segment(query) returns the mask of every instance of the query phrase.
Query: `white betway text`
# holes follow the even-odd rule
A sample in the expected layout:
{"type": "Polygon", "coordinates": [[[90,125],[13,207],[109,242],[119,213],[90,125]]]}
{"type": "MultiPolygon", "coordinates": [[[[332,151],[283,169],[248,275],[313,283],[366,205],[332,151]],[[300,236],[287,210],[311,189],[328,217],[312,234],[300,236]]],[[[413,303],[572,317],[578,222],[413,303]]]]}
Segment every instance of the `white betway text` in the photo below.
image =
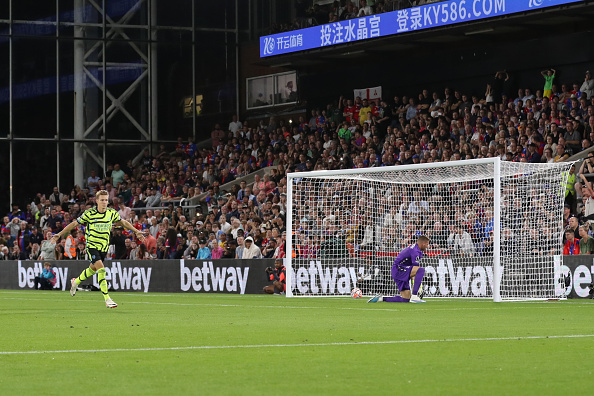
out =
{"type": "Polygon", "coordinates": [[[235,292],[239,291],[240,294],[245,294],[249,271],[249,267],[215,267],[212,261],[204,261],[202,267],[196,266],[191,269],[185,266],[183,259],[180,263],[180,286],[182,291],[188,291],[191,289],[195,291],[231,292],[235,292]]]}

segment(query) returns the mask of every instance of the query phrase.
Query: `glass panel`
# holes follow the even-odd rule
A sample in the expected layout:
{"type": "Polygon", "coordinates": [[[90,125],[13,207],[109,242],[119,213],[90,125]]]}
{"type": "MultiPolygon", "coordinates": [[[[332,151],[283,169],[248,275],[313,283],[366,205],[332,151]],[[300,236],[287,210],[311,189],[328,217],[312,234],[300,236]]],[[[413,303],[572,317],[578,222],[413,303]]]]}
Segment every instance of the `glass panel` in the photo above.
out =
{"type": "Polygon", "coordinates": [[[247,80],[247,108],[255,108],[264,106],[268,106],[273,104],[273,76],[267,77],[255,78],[247,80]]]}
{"type": "Polygon", "coordinates": [[[298,90],[297,89],[296,71],[291,73],[281,74],[275,76],[275,91],[274,102],[275,104],[292,103],[296,102],[298,97],[297,94],[298,90]]]}
{"type": "MultiPolygon", "coordinates": [[[[158,73],[160,77],[157,81],[158,87],[158,98],[159,118],[158,139],[174,140],[179,136],[191,136],[193,117],[184,118],[185,105],[184,98],[192,98],[192,48],[191,43],[187,35],[183,35],[184,42],[174,45],[164,44],[158,45],[158,73]]],[[[202,112],[209,105],[216,106],[211,99],[208,103],[207,98],[202,96],[202,112]]],[[[196,88],[196,95],[205,95],[202,91],[196,88]]],[[[202,78],[207,78],[203,74],[202,78]]]]}
{"type": "MultiPolygon", "coordinates": [[[[202,2],[197,2],[195,14],[196,18],[196,26],[203,28],[220,28],[235,29],[235,1],[220,1],[218,2],[209,2],[208,7],[204,7],[202,2]]],[[[245,6],[245,14],[240,14],[240,19],[246,18],[247,20],[248,10],[245,6]]],[[[248,1],[242,1],[247,5],[248,1]]]]}
{"type": "MultiPolygon", "coordinates": [[[[59,111],[60,135],[63,138],[73,138],[74,134],[74,94],[73,90],[74,86],[74,41],[71,39],[65,39],[63,38],[59,40],[59,53],[60,95],[59,99],[60,105],[59,111]]],[[[91,101],[93,99],[89,96],[88,100],[91,101]]]]}
{"type": "Polygon", "coordinates": [[[15,37],[32,36],[55,36],[56,30],[55,22],[56,20],[56,6],[55,1],[19,0],[18,1],[12,0],[12,17],[15,22],[13,26],[13,34],[15,37]]]}
{"type": "Polygon", "coordinates": [[[4,1],[0,2],[0,19],[7,20],[9,19],[9,13],[10,5],[10,1],[4,1]]]}
{"type": "Polygon", "coordinates": [[[38,137],[53,138],[56,132],[56,51],[55,40],[23,38],[14,40],[13,49],[13,129],[15,137],[38,137]]]}
{"type": "MultiPolygon", "coordinates": [[[[75,143],[71,142],[62,142],[59,144],[60,166],[60,184],[59,188],[61,193],[69,194],[74,186],[74,169],[73,165],[74,161],[74,147],[75,143]]],[[[53,180],[49,183],[55,184],[55,175],[53,180]]],[[[55,162],[50,165],[55,169],[55,162]]]]}
{"type": "Polygon", "coordinates": [[[3,171],[3,175],[0,179],[0,215],[3,216],[11,209],[9,199],[10,201],[9,178],[9,142],[6,140],[0,140],[0,167],[3,171]]]}
{"type": "MultiPolygon", "coordinates": [[[[9,105],[9,70],[10,66],[9,49],[9,43],[7,37],[0,34],[0,137],[7,137],[9,130],[9,122],[10,118],[9,105]]],[[[4,28],[0,28],[1,31],[4,28]]]]}
{"type": "MultiPolygon", "coordinates": [[[[42,21],[56,21],[56,0],[50,0],[41,1],[37,0],[12,0],[12,14],[13,20],[42,21]]],[[[6,0],[2,3],[9,3],[6,0]]]]}
{"type": "Polygon", "coordinates": [[[58,18],[59,22],[74,22],[74,12],[75,14],[74,5],[74,0],[58,0],[59,10],[58,18]]]}
{"type": "MultiPolygon", "coordinates": [[[[177,0],[175,1],[159,1],[157,5],[158,15],[157,20],[157,24],[161,26],[175,26],[192,27],[192,5],[191,7],[192,0],[177,0]]],[[[195,13],[205,13],[211,16],[210,7],[218,2],[197,2],[195,13]],[[208,5],[208,11],[206,8],[204,5],[208,5]]]]}
{"type": "MultiPolygon", "coordinates": [[[[15,141],[13,144],[13,196],[15,200],[20,200],[20,204],[25,204],[31,201],[34,196],[38,193],[49,195],[56,182],[56,144],[40,141],[29,141],[23,142],[15,141]],[[31,178],[27,177],[23,177],[24,172],[30,175],[43,175],[43,177],[35,177],[35,182],[31,183],[31,178]],[[25,159],[34,159],[36,160],[23,161],[25,159]]],[[[61,157],[63,163],[70,167],[71,162],[63,159],[73,157],[61,157]]],[[[64,175],[61,170],[61,177],[64,181],[64,175]]]]}

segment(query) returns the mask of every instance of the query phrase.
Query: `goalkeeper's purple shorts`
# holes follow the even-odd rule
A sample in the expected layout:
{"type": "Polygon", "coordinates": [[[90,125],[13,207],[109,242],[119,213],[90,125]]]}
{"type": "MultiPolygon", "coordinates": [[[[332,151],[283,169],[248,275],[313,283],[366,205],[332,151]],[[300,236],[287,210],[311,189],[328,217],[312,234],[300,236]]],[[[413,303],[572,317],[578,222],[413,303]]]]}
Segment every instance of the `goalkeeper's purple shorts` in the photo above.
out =
{"type": "Polygon", "coordinates": [[[410,290],[410,280],[411,272],[414,266],[402,266],[394,264],[391,270],[391,275],[396,284],[399,291],[401,292],[405,290],[410,290]]]}

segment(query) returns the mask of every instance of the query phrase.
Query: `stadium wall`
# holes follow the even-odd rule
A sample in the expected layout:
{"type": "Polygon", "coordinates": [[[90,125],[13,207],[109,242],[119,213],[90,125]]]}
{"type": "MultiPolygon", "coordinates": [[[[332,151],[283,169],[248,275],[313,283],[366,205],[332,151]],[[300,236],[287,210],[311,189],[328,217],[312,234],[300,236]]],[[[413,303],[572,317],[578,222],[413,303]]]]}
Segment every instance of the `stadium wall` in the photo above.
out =
{"type": "MultiPolygon", "coordinates": [[[[263,287],[269,284],[265,272],[265,268],[274,266],[274,259],[250,260],[146,260],[106,261],[106,277],[110,286],[110,290],[130,292],[185,292],[247,294],[261,294],[263,287]]],[[[476,290],[491,286],[492,274],[489,278],[490,268],[483,268],[479,259],[469,259],[467,267],[455,273],[449,270],[447,260],[436,261],[435,257],[425,266],[428,270],[424,283],[427,287],[436,289],[430,295],[440,297],[464,296],[469,297],[486,297],[476,290]],[[482,273],[485,279],[479,279],[482,273]]],[[[323,277],[325,286],[340,289],[340,283],[344,283],[345,294],[349,294],[351,288],[357,281],[348,268],[362,270],[358,266],[340,259],[328,259],[321,261],[311,259],[305,275],[297,273],[295,291],[305,287],[301,294],[311,296],[323,291],[324,285],[317,284],[312,288],[310,282],[313,273],[317,283],[323,277]],[[324,270],[321,276],[312,269],[322,265],[324,270]]],[[[594,256],[581,255],[579,256],[563,256],[563,263],[560,268],[568,280],[567,291],[569,298],[590,298],[589,291],[594,278],[594,256]]],[[[43,261],[5,261],[0,264],[0,289],[34,289],[34,277],[42,273],[43,261]]],[[[87,261],[46,261],[51,263],[57,277],[56,288],[63,291],[68,290],[68,282],[89,265],[87,261]]],[[[94,287],[99,287],[94,275],[93,280],[94,287]]]]}
{"type": "MultiPolygon", "coordinates": [[[[130,292],[207,292],[238,294],[261,294],[263,287],[269,284],[266,277],[265,267],[274,267],[274,259],[259,260],[143,260],[105,261],[106,277],[110,290],[130,292]]],[[[42,272],[44,262],[49,262],[56,273],[57,281],[55,287],[60,290],[69,290],[70,279],[77,276],[90,264],[86,261],[5,261],[0,264],[0,289],[34,289],[34,278],[42,272]]],[[[98,288],[97,275],[93,279],[93,285],[98,288]]]]}

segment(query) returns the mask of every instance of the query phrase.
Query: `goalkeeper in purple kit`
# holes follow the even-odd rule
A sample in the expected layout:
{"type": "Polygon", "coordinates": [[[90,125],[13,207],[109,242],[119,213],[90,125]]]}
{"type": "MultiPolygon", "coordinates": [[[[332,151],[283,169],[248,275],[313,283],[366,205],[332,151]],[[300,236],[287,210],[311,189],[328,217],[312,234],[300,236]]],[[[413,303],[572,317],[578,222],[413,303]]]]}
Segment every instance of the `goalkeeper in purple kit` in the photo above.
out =
{"type": "Polygon", "coordinates": [[[425,301],[419,298],[418,293],[421,283],[425,273],[425,269],[418,264],[429,244],[429,239],[425,236],[420,236],[415,244],[409,246],[401,251],[395,260],[391,270],[391,275],[395,282],[400,292],[400,296],[387,297],[383,297],[379,294],[368,300],[368,303],[374,303],[380,301],[386,302],[415,303],[424,303],[425,301]],[[414,279],[414,283],[412,293],[410,287],[409,279],[414,279]]]}

